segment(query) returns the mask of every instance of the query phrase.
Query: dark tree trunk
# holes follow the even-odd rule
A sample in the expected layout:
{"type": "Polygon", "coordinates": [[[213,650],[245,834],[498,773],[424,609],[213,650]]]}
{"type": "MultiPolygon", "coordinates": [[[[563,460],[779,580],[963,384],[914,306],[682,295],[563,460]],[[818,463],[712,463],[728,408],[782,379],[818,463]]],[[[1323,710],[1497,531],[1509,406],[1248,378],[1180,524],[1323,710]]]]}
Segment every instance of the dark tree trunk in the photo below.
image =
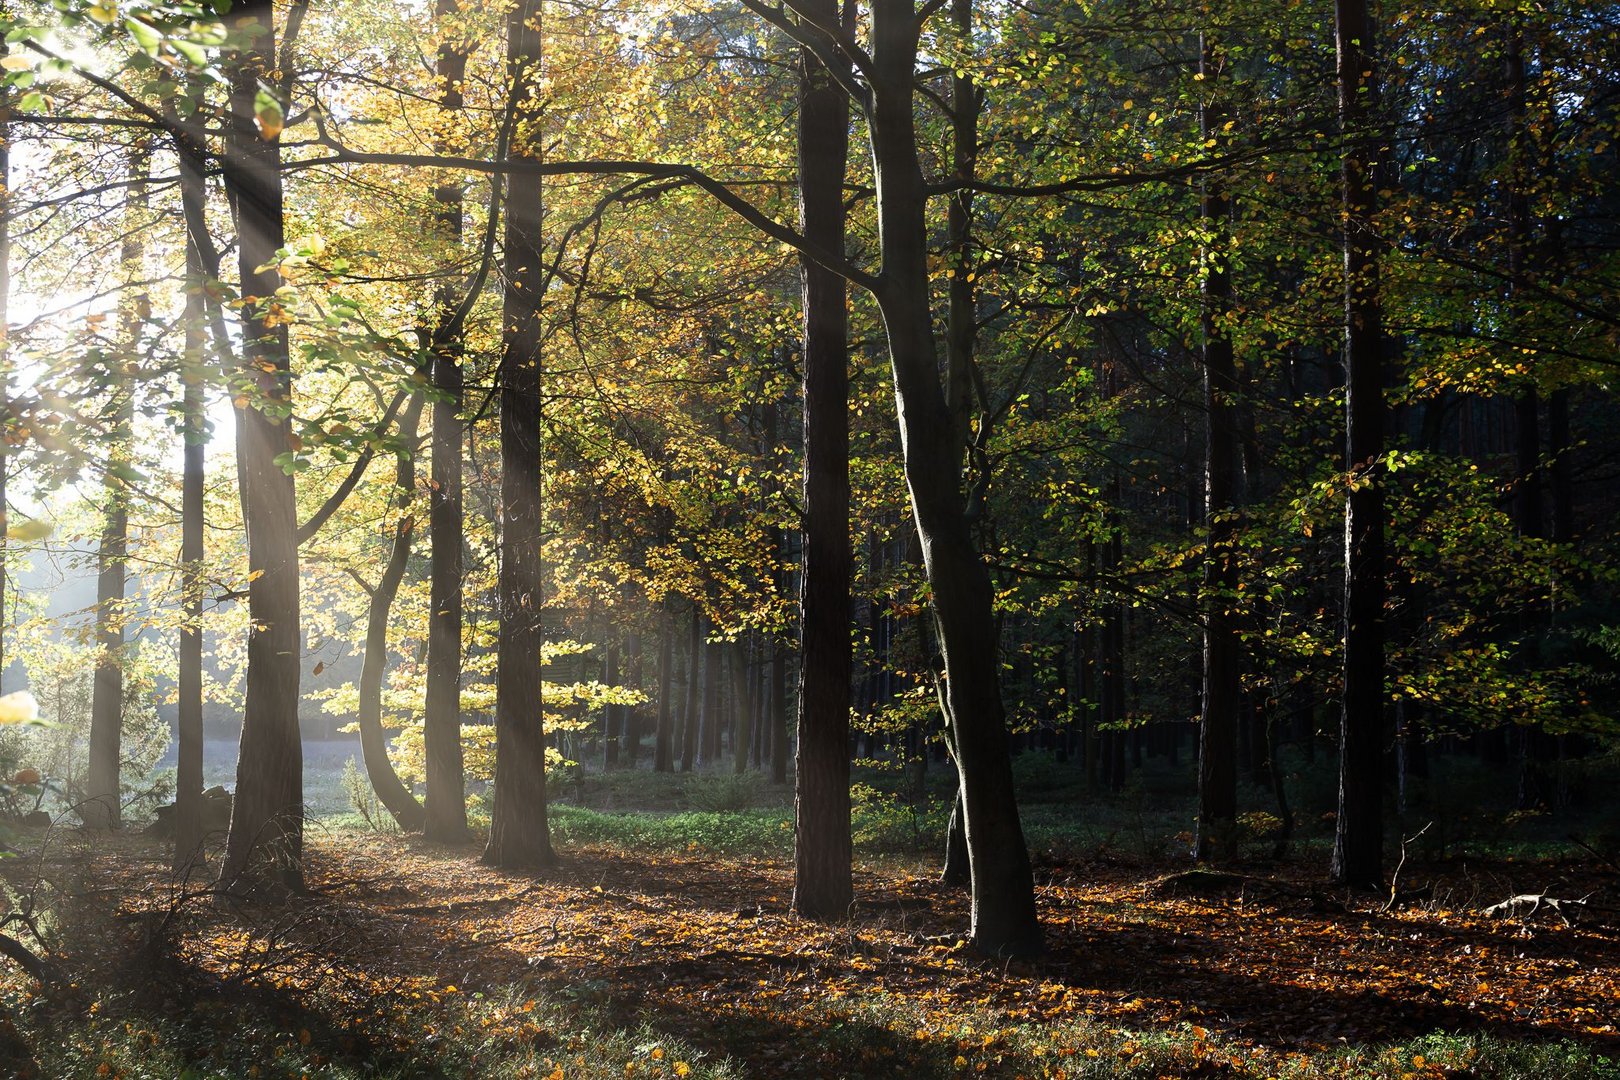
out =
{"type": "MultiPolygon", "coordinates": [[[[641,705],[630,705],[623,709],[623,750],[627,767],[634,769],[638,762],[642,734],[641,705]]],[[[627,639],[626,646],[629,686],[638,691],[643,690],[644,671],[641,634],[632,632],[627,639]]],[[[667,687],[660,690],[660,697],[667,693],[667,687]]]]}
{"type": "Polygon", "coordinates": [[[925,184],[917,149],[914,106],[915,63],[918,55],[918,22],[910,0],[877,0],[872,9],[870,126],[878,193],[878,224],[884,267],[875,293],[886,328],[894,377],[905,473],[932,594],[933,613],[945,671],[939,690],[948,743],[958,764],[973,884],[971,940],[978,951],[992,955],[1028,955],[1041,950],[1041,933],[1035,909],[1032,871],[1018,815],[999,680],[999,652],[989,574],[973,542],[954,449],[956,442],[940,377],[929,295],[925,184]]]}
{"type": "MultiPolygon", "coordinates": [[[[425,812],[422,828],[427,839],[443,843],[460,843],[468,837],[461,723],[463,504],[462,458],[463,428],[459,413],[463,403],[462,340],[458,332],[435,342],[431,375],[435,391],[431,414],[432,443],[429,503],[430,585],[424,724],[425,812]]],[[[467,63],[466,42],[452,34],[439,47],[437,59],[442,109],[453,114],[463,109],[462,84],[467,63]]],[[[451,181],[435,187],[436,225],[447,242],[457,247],[463,231],[463,198],[460,183],[451,181]]],[[[454,319],[459,297],[454,286],[442,285],[437,298],[441,334],[454,319]]],[[[461,0],[437,0],[434,17],[445,27],[460,15],[461,0]]]]}
{"type": "Polygon", "coordinates": [[[410,558],[415,521],[409,510],[416,482],[415,455],[422,404],[421,398],[414,398],[400,420],[399,437],[404,447],[397,453],[396,476],[397,499],[402,517],[396,524],[389,556],[378,584],[369,591],[368,620],[358,692],[357,721],[360,737],[362,762],[373,791],[400,828],[407,831],[422,830],[425,818],[424,809],[398,776],[388,756],[382,716],[382,693],[388,658],[387,632],[391,611],[410,558]]]}
{"type": "Polygon", "coordinates": [[[719,642],[705,641],[703,648],[704,663],[703,670],[704,675],[701,719],[702,763],[710,767],[718,763],[721,755],[724,719],[722,707],[723,650],[719,642]]]}
{"type": "Polygon", "coordinates": [[[751,752],[754,717],[754,699],[752,670],[750,662],[750,648],[746,638],[741,638],[731,645],[732,692],[736,702],[736,720],[733,771],[735,775],[742,775],[747,769],[751,752]]]}
{"type": "Polygon", "coordinates": [[[703,648],[702,615],[700,608],[694,603],[689,624],[686,680],[681,741],[680,772],[686,773],[692,772],[695,766],[700,720],[699,714],[701,669],[703,648]]]}
{"type": "MultiPolygon", "coordinates": [[[[7,480],[10,463],[9,441],[5,438],[10,428],[12,359],[8,334],[0,334],[0,688],[6,664],[5,646],[8,541],[7,480]]],[[[0,328],[8,327],[11,278],[12,218],[10,152],[12,133],[10,88],[0,98],[0,328]]],[[[10,50],[0,34],[0,58],[8,55],[10,50]]]]}
{"type": "Polygon", "coordinates": [[[230,116],[225,140],[227,193],[235,210],[243,313],[241,380],[252,388],[236,417],[238,474],[248,545],[250,623],[244,709],[235,798],[220,880],[227,886],[265,884],[301,892],[303,821],[302,750],[298,721],[301,642],[296,506],[293,477],[274,461],[289,445],[288,421],[292,388],[286,324],[266,325],[265,309],[281,283],[274,254],[285,245],[279,137],[262,138],[255,122],[255,101],[263,86],[272,86],[277,63],[272,4],[256,2],[234,7],[231,19],[237,28],[257,27],[242,51],[229,56],[230,116]]]}
{"type": "Polygon", "coordinates": [[[206,188],[203,162],[181,146],[177,153],[183,214],[187,223],[185,258],[187,284],[184,321],[183,426],[181,585],[183,619],[178,649],[177,693],[178,701],[176,783],[172,869],[185,876],[202,858],[203,723],[202,641],[205,457],[207,434],[206,399],[206,304],[203,288],[211,273],[204,256],[204,238],[191,235],[192,224],[205,228],[206,188]]]}
{"type": "Polygon", "coordinates": [[[1345,342],[1347,467],[1353,477],[1345,511],[1344,685],[1341,716],[1339,805],[1331,874],[1338,882],[1367,886],[1381,885],[1383,846],[1381,760],[1384,747],[1384,555],[1382,475],[1378,462],[1383,448],[1383,338],[1375,212],[1377,139],[1371,102],[1375,89],[1371,49],[1373,30],[1366,0],[1337,0],[1337,33],[1340,120],[1345,145],[1342,161],[1346,338],[1345,342]]]}
{"type": "MultiPolygon", "coordinates": [[[[497,678],[495,795],[485,862],[508,869],[541,867],[555,864],[547,817],[541,657],[543,634],[541,412],[543,283],[542,182],[538,173],[514,172],[508,176],[500,420],[502,457],[497,678]]],[[[525,138],[513,140],[512,158],[537,162],[541,151],[539,90],[541,61],[540,0],[519,0],[508,15],[508,75],[525,138]]]]}
{"type": "Polygon", "coordinates": [[[126,354],[108,358],[108,455],[103,476],[104,520],[98,550],[96,625],[97,657],[92,696],[87,782],[80,814],[87,826],[104,829],[117,828],[121,815],[120,775],[124,697],[125,638],[124,631],[128,552],[129,483],[133,452],[134,384],[144,320],[141,312],[150,306],[144,288],[138,284],[144,278],[146,183],[150,170],[150,145],[142,140],[130,150],[128,211],[120,254],[120,268],[126,287],[136,291],[122,298],[119,337],[126,354]]]}
{"type": "Polygon", "coordinates": [[[661,616],[660,637],[658,700],[654,748],[654,771],[659,772],[672,772],[674,767],[673,752],[673,701],[674,631],[672,614],[668,608],[667,599],[661,616]]]}
{"type": "Polygon", "coordinates": [[[940,878],[942,884],[958,888],[965,888],[971,885],[972,878],[966,836],[961,793],[957,791],[947,825],[945,852],[940,878]]]}
{"type": "MultiPolygon", "coordinates": [[[[1233,306],[1233,288],[1226,256],[1230,202],[1222,176],[1213,174],[1204,178],[1202,217],[1207,236],[1206,263],[1203,282],[1203,370],[1206,423],[1205,453],[1203,598],[1204,637],[1199,756],[1199,807],[1195,859],[1236,857],[1237,772],[1236,759],[1241,694],[1239,625],[1233,610],[1239,574],[1237,554],[1237,376],[1229,323],[1233,306]]],[[[1201,133],[1206,143],[1223,138],[1227,113],[1216,97],[1205,101],[1200,113],[1201,133]]],[[[1200,65],[1206,94],[1211,94],[1223,63],[1222,53],[1206,35],[1202,43],[1200,65]]]]}
{"type": "MultiPolygon", "coordinates": [[[[848,417],[848,328],[844,279],[806,259],[800,266],[803,292],[804,498],[801,580],[800,684],[795,789],[795,880],[793,908],[801,916],[827,920],[846,918],[853,899],[849,785],[849,712],[851,683],[848,417]]],[[[843,253],[845,231],[843,196],[848,147],[848,102],[833,76],[807,48],[800,53],[801,100],[798,124],[801,224],[807,238],[829,252],[843,253]]],[[[832,27],[840,22],[838,0],[815,0],[805,8],[808,17],[832,27]]]]}
{"type": "MultiPolygon", "coordinates": [[[[610,703],[603,708],[603,756],[604,768],[616,767],[619,759],[620,737],[623,726],[622,715],[626,706],[610,703]]],[[[610,641],[605,648],[603,682],[611,688],[619,684],[619,659],[617,643],[610,641]]]]}

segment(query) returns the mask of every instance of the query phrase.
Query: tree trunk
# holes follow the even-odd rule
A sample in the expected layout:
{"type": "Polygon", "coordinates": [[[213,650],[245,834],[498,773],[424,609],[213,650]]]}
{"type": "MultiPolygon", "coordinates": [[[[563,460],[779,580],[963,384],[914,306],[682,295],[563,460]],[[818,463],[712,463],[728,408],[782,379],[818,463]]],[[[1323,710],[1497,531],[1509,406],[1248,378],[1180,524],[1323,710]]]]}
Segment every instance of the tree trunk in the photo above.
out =
{"type": "Polygon", "coordinates": [[[721,754],[723,718],[721,706],[723,654],[722,646],[717,642],[705,641],[703,645],[703,687],[701,721],[702,765],[712,766],[718,763],[721,754]]]}
{"type": "Polygon", "coordinates": [[[280,285],[275,253],[285,245],[279,137],[262,138],[256,124],[256,99],[262,87],[272,86],[276,60],[273,5],[256,1],[233,8],[232,23],[240,31],[254,30],[244,49],[229,56],[230,115],[224,147],[233,168],[225,174],[235,214],[243,311],[241,382],[248,391],[236,417],[238,474],[248,547],[250,621],[244,711],[232,818],[220,878],[225,887],[264,884],[302,892],[302,751],[298,721],[301,642],[296,506],[293,477],[274,460],[288,449],[292,386],[286,323],[264,318],[280,285]]]}
{"type": "MultiPolygon", "coordinates": [[[[622,729],[622,715],[626,706],[610,703],[603,708],[603,760],[604,768],[616,767],[619,759],[619,739],[622,729]]],[[[611,688],[619,684],[619,660],[617,642],[611,640],[605,648],[603,683],[611,688]]]]}
{"type": "MultiPolygon", "coordinates": [[[[627,767],[634,769],[638,762],[642,734],[641,705],[629,705],[623,709],[623,750],[627,767]]],[[[630,687],[639,691],[643,689],[643,659],[641,634],[631,632],[626,643],[628,679],[630,687]]],[[[661,691],[661,698],[667,691],[667,687],[661,691]]]]}
{"type": "MultiPolygon", "coordinates": [[[[542,591],[541,410],[543,281],[542,182],[537,173],[514,173],[508,177],[503,350],[500,405],[502,465],[497,678],[495,795],[485,862],[508,869],[550,866],[557,860],[550,844],[546,801],[545,746],[542,700],[542,591]]],[[[523,137],[513,139],[513,159],[538,161],[540,152],[541,0],[519,0],[508,15],[508,72],[523,137]]]]}
{"type": "Polygon", "coordinates": [[[1330,874],[1338,882],[1361,886],[1381,885],[1383,848],[1381,760],[1384,744],[1384,559],[1382,472],[1378,463],[1383,447],[1383,339],[1376,230],[1373,219],[1376,209],[1375,159],[1378,145],[1369,97],[1375,92],[1370,48],[1373,30],[1366,0],[1337,0],[1337,35],[1341,130],[1345,142],[1342,161],[1346,338],[1345,343],[1347,468],[1353,476],[1345,513],[1344,683],[1341,719],[1339,808],[1330,874]]]}
{"type": "Polygon", "coordinates": [[[146,183],[150,170],[150,145],[143,140],[131,148],[129,162],[130,189],[119,264],[127,293],[120,300],[120,343],[127,353],[108,358],[108,454],[103,476],[104,520],[98,550],[96,625],[97,657],[92,696],[87,782],[80,813],[87,827],[105,829],[117,828],[121,814],[120,766],[126,656],[124,628],[128,553],[129,483],[133,457],[134,379],[149,300],[143,287],[145,248],[146,183]]]}
{"type": "MultiPolygon", "coordinates": [[[[462,463],[463,429],[459,413],[463,403],[462,342],[459,332],[448,340],[436,340],[431,375],[436,394],[432,406],[431,484],[429,498],[430,586],[424,722],[425,786],[424,836],[440,843],[462,843],[468,835],[460,708],[462,650],[463,500],[462,463]]],[[[468,47],[459,34],[449,33],[438,49],[437,64],[442,110],[452,115],[461,111],[468,47]]],[[[435,187],[436,226],[451,246],[458,246],[463,230],[463,199],[461,185],[453,180],[435,187]]],[[[441,331],[454,319],[459,297],[457,289],[447,283],[438,290],[437,305],[441,331]]],[[[461,0],[437,0],[434,17],[448,32],[461,11],[461,0]]]]}
{"type": "Polygon", "coordinates": [[[971,939],[977,951],[992,955],[1029,955],[1042,948],[1030,864],[1017,810],[998,671],[999,652],[988,571],[973,543],[953,449],[955,442],[939,372],[929,296],[925,185],[917,150],[913,97],[919,30],[911,2],[876,0],[872,9],[872,113],[870,126],[878,193],[878,214],[883,267],[876,294],[889,342],[906,479],[932,593],[933,613],[945,670],[938,687],[948,740],[959,769],[973,885],[971,939]]]}
{"type": "Polygon", "coordinates": [[[421,831],[426,816],[423,807],[399,778],[387,754],[386,735],[382,720],[382,692],[388,657],[387,631],[392,607],[408,566],[415,523],[409,509],[416,482],[415,457],[423,400],[416,396],[400,419],[399,437],[404,446],[397,454],[396,479],[397,498],[402,516],[396,525],[389,556],[379,583],[370,591],[366,637],[359,684],[357,717],[364,768],[376,796],[403,831],[421,831]]]}
{"type": "MultiPolygon", "coordinates": [[[[803,300],[804,498],[801,577],[800,682],[795,779],[795,859],[794,912],[811,919],[846,919],[853,899],[849,785],[849,713],[851,689],[848,400],[848,322],[844,279],[807,260],[800,261],[803,300]]],[[[845,232],[843,194],[848,148],[848,102],[832,75],[809,49],[801,49],[798,133],[801,225],[805,236],[827,251],[843,253],[845,232]]],[[[805,7],[808,16],[829,26],[839,24],[838,0],[816,0],[805,7]]]]}
{"type": "MultiPolygon", "coordinates": [[[[12,135],[11,110],[11,91],[8,87],[0,96],[0,692],[3,692],[3,677],[6,664],[5,644],[8,548],[7,479],[10,465],[9,439],[5,438],[10,429],[12,360],[9,338],[9,299],[11,290],[12,178],[10,166],[10,151],[12,135]]],[[[0,59],[11,51],[0,34],[0,59]]],[[[0,12],[10,15],[9,5],[2,5],[0,12]]]]}
{"type": "Polygon", "coordinates": [[[210,274],[202,248],[207,238],[192,235],[192,225],[205,228],[207,196],[204,163],[183,147],[176,148],[183,213],[187,224],[185,259],[187,285],[184,316],[183,409],[182,527],[181,566],[182,624],[178,650],[177,693],[178,701],[176,781],[172,869],[182,877],[201,861],[203,837],[202,807],[204,727],[203,722],[202,635],[205,463],[207,428],[205,388],[207,384],[206,341],[206,303],[203,287],[210,274]]]}
{"type": "Polygon", "coordinates": [[[687,672],[681,741],[680,772],[691,773],[695,765],[700,719],[699,709],[700,697],[700,671],[702,660],[703,641],[701,611],[694,601],[689,624],[687,672]]]}
{"type": "MultiPolygon", "coordinates": [[[[1206,421],[1205,456],[1203,597],[1204,639],[1199,758],[1199,807],[1195,859],[1232,858],[1236,855],[1237,772],[1236,761],[1240,698],[1240,645],[1238,621],[1232,611],[1238,582],[1236,503],[1237,486],[1236,369],[1229,324],[1233,300],[1231,276],[1226,257],[1230,203],[1222,177],[1212,174],[1204,179],[1202,217],[1206,235],[1206,265],[1203,280],[1203,368],[1206,421]]],[[[1222,137],[1227,111],[1211,98],[1200,109],[1201,133],[1207,144],[1222,137]]],[[[1224,58],[1207,35],[1202,42],[1200,67],[1206,95],[1212,92],[1224,58]]]]}
{"type": "Polygon", "coordinates": [[[659,772],[672,772],[674,767],[673,752],[673,691],[674,635],[673,618],[666,599],[661,618],[660,634],[658,708],[655,733],[654,756],[654,771],[659,772]]]}
{"type": "Polygon", "coordinates": [[[731,645],[732,692],[736,702],[736,720],[733,773],[740,776],[746,771],[753,746],[752,739],[754,720],[754,698],[749,644],[745,636],[731,645]]]}

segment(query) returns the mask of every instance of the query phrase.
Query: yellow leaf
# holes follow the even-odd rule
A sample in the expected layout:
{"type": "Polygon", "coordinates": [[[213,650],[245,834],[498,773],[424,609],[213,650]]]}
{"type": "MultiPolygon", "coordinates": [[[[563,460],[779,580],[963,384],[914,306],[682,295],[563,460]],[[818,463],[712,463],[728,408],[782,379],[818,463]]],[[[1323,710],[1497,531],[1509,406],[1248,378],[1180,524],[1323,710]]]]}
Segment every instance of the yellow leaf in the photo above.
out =
{"type": "Polygon", "coordinates": [[[37,701],[29,691],[17,691],[0,697],[0,725],[28,724],[37,722],[39,718],[39,710],[37,701]]]}
{"type": "Polygon", "coordinates": [[[33,63],[29,58],[17,55],[8,55],[0,59],[0,68],[9,71],[23,71],[32,69],[33,63]]]}
{"type": "Polygon", "coordinates": [[[6,535],[8,539],[23,541],[35,541],[44,539],[50,536],[52,531],[52,526],[48,523],[35,519],[28,519],[6,529],[6,535]]]}

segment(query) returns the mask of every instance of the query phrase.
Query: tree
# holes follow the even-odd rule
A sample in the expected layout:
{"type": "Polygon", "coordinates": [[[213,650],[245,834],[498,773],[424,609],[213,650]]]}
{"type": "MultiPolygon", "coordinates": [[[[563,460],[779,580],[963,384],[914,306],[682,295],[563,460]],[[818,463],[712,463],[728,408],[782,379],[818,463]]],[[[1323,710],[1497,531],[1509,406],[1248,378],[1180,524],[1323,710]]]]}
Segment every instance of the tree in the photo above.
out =
{"type": "Polygon", "coordinates": [[[1340,747],[1339,804],[1331,869],[1334,880],[1355,885],[1380,885],[1382,878],[1382,753],[1384,744],[1385,676],[1383,612],[1385,585],[1383,474],[1380,464],[1384,430],[1382,310],[1379,291],[1376,172],[1379,145],[1373,99],[1377,87],[1372,46],[1374,29],[1366,0],[1337,0],[1336,31],[1340,104],[1345,338],[1344,342],[1346,453],[1349,487],[1345,500],[1343,678],[1340,747]]]}
{"type": "MultiPolygon", "coordinates": [[[[277,459],[288,452],[292,386],[287,325],[277,314],[277,252],[285,245],[279,134],[284,108],[282,85],[272,80],[278,66],[272,4],[254,1],[234,9],[229,21],[238,42],[227,58],[230,102],[225,141],[225,179],[235,218],[242,299],[242,369],[235,373],[237,467],[248,547],[250,621],[245,698],[235,797],[220,880],[229,887],[246,881],[302,891],[302,750],[298,720],[301,642],[296,507],[293,476],[277,459]]],[[[289,25],[300,20],[304,5],[298,1],[289,12],[289,25]]]]}
{"type": "MultiPolygon", "coordinates": [[[[438,341],[431,360],[433,384],[431,478],[429,516],[431,560],[424,741],[427,774],[425,836],[442,843],[464,840],[467,829],[461,741],[462,578],[463,574],[462,471],[463,431],[459,413],[463,405],[462,336],[459,330],[448,340],[438,341]]],[[[464,34],[455,23],[462,7],[458,0],[438,0],[434,13],[443,36],[436,61],[444,111],[452,115],[462,108],[468,53],[464,34]]],[[[457,179],[435,187],[436,224],[452,245],[459,245],[463,224],[462,189],[457,179]]],[[[441,285],[437,296],[441,331],[457,320],[460,297],[449,284],[441,285]]]]}
{"type": "MultiPolygon", "coordinates": [[[[1199,756],[1199,813],[1195,857],[1203,859],[1236,855],[1237,780],[1236,758],[1240,693],[1240,635],[1234,611],[1239,575],[1236,541],[1236,482],[1238,467],[1236,409],[1237,381],[1231,329],[1232,285],[1228,256],[1227,216],[1232,208],[1219,173],[1204,177],[1201,214],[1207,236],[1203,277],[1202,345],[1205,423],[1205,445],[1203,605],[1204,637],[1199,756]]],[[[1219,101],[1215,80],[1220,76],[1223,56],[1215,42],[1207,34],[1201,38],[1200,65],[1207,89],[1200,110],[1200,128],[1205,141],[1222,139],[1227,113],[1219,101]]]]}
{"type": "MultiPolygon", "coordinates": [[[[556,861],[549,837],[546,801],[546,741],[542,710],[541,649],[543,634],[541,396],[543,333],[541,314],[547,275],[544,260],[542,181],[538,171],[514,171],[507,179],[502,362],[500,371],[501,511],[496,728],[496,787],[485,861],[504,868],[548,866],[556,861]]],[[[542,53],[541,0],[518,0],[507,21],[510,106],[517,120],[510,153],[515,161],[538,161],[542,146],[540,87],[542,53]]]]}
{"type": "MultiPolygon", "coordinates": [[[[803,260],[803,563],[800,584],[800,683],[795,790],[795,869],[793,907],[798,914],[819,919],[845,919],[852,901],[849,772],[849,708],[851,681],[849,506],[848,337],[844,279],[835,272],[808,259],[803,260]]],[[[842,256],[844,245],[844,188],[849,126],[847,95],[814,49],[800,47],[801,85],[798,124],[800,211],[803,235],[820,249],[842,256]]],[[[839,25],[838,0],[812,0],[801,12],[808,27],[839,25]]],[[[821,56],[837,57],[828,34],[819,37],[821,56]]],[[[846,8],[844,33],[852,33],[853,7],[846,8]]]]}

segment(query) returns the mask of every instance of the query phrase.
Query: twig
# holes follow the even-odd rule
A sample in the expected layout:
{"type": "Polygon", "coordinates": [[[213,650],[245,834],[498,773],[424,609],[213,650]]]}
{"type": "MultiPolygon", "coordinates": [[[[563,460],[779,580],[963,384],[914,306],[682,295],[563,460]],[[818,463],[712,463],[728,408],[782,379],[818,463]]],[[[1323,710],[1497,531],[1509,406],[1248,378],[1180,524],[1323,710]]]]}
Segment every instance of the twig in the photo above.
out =
{"type": "Polygon", "coordinates": [[[1410,837],[1403,838],[1401,842],[1401,855],[1392,877],[1390,887],[1390,896],[1383,909],[1386,912],[1392,910],[1398,899],[1400,874],[1407,860],[1408,850],[1408,845],[1424,835],[1433,824],[1432,820],[1410,837]]]}

